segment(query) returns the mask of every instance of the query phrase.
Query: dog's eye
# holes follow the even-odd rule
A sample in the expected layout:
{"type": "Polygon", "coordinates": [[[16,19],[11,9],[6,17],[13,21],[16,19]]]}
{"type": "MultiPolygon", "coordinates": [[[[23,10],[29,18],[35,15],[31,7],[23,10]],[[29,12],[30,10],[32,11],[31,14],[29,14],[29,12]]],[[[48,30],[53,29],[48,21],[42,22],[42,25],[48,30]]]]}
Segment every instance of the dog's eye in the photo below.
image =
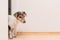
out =
{"type": "Polygon", "coordinates": [[[18,17],[21,18],[23,17],[18,17]]]}

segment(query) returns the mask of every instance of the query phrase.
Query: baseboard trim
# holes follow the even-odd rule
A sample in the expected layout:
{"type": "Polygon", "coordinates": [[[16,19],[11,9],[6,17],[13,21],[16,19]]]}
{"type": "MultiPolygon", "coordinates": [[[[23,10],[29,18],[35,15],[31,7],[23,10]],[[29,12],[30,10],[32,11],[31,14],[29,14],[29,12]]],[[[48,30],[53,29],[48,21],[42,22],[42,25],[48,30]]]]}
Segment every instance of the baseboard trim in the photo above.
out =
{"type": "Polygon", "coordinates": [[[17,35],[60,35],[60,32],[17,32],[17,35]]]}

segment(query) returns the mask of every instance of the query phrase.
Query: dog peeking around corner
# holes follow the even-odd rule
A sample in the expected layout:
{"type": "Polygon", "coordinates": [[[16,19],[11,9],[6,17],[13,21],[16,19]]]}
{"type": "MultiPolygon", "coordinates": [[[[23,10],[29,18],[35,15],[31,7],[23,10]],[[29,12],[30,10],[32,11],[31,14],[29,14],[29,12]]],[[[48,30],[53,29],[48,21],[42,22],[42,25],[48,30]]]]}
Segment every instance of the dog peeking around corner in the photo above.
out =
{"type": "Polygon", "coordinates": [[[11,39],[15,37],[16,37],[16,29],[17,25],[19,22],[26,23],[25,18],[26,14],[27,15],[24,11],[22,12],[17,12],[13,14],[13,17],[12,15],[8,15],[8,37],[11,39]]]}

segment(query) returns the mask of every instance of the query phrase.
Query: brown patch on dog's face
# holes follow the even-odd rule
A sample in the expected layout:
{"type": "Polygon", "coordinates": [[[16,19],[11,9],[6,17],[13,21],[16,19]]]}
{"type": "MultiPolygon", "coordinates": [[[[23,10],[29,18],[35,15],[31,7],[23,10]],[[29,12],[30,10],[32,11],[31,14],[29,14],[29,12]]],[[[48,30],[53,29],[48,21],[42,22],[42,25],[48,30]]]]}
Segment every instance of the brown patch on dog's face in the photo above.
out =
{"type": "Polygon", "coordinates": [[[21,16],[21,12],[17,12],[15,14],[14,12],[14,16],[17,18],[20,14],[21,16]]]}
{"type": "Polygon", "coordinates": [[[25,17],[27,15],[23,10],[22,15],[25,17]]]}
{"type": "Polygon", "coordinates": [[[14,15],[17,19],[18,20],[21,22],[26,23],[25,19],[26,13],[24,12],[16,12],[14,15]]]}

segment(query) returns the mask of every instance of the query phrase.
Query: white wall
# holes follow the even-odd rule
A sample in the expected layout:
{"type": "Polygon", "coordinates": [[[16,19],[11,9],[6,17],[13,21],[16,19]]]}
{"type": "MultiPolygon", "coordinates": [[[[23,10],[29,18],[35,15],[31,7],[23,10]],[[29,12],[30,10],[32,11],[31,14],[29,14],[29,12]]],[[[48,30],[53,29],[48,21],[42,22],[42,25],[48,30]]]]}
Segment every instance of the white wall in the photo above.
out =
{"type": "Polygon", "coordinates": [[[0,0],[0,40],[8,40],[8,0],[0,0]]]}
{"type": "Polygon", "coordinates": [[[17,28],[17,31],[30,32],[57,32],[55,31],[59,32],[58,31],[60,32],[60,0],[12,0],[12,13],[15,13],[17,11],[25,11],[27,13],[26,20],[26,24],[20,24],[22,25],[19,24],[17,28]],[[20,26],[19,27],[19,25],[20,25],[20,26]]]}

